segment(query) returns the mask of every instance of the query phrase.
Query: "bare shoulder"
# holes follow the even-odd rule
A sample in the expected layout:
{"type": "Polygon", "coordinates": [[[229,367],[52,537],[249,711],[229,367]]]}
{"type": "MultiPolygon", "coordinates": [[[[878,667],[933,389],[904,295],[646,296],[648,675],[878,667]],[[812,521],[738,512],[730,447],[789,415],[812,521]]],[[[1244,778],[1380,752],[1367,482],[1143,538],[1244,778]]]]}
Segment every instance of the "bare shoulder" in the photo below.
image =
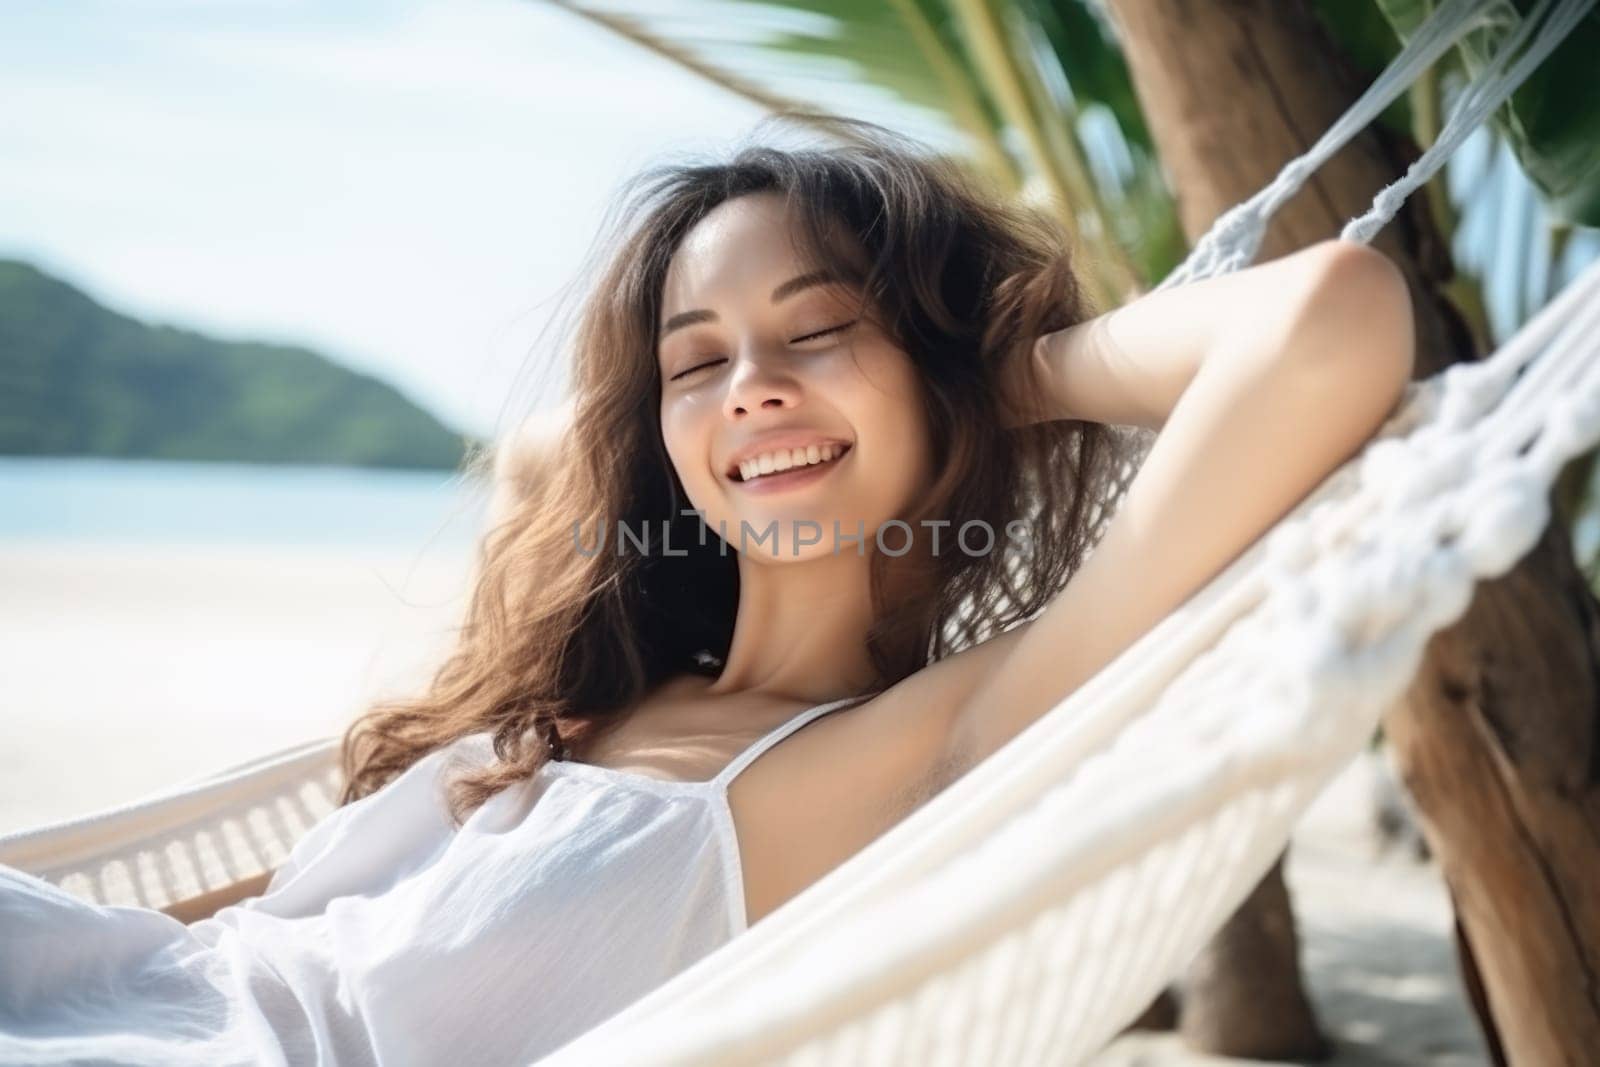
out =
{"type": "Polygon", "coordinates": [[[1017,642],[1028,623],[930,665],[863,703],[816,719],[767,752],[729,786],[745,869],[748,911],[752,918],[763,915],[840,865],[910,815],[954,777],[943,762],[951,748],[949,736],[955,712],[1017,642]]]}
{"type": "Polygon", "coordinates": [[[1024,623],[927,666],[866,701],[812,722],[766,754],[730,787],[745,808],[783,831],[779,836],[795,849],[803,836],[852,841],[845,854],[896,824],[955,778],[950,758],[956,713],[1007,658],[1031,624],[1024,623]],[[796,796],[807,798],[804,804],[793,803],[796,796]]]}
{"type": "Polygon", "coordinates": [[[882,793],[893,798],[887,815],[896,822],[938,792],[959,773],[951,763],[951,735],[957,712],[990,678],[1027,631],[1031,623],[1025,622],[923,668],[840,717],[839,740],[851,747],[856,772],[871,776],[880,784],[882,793]]]}

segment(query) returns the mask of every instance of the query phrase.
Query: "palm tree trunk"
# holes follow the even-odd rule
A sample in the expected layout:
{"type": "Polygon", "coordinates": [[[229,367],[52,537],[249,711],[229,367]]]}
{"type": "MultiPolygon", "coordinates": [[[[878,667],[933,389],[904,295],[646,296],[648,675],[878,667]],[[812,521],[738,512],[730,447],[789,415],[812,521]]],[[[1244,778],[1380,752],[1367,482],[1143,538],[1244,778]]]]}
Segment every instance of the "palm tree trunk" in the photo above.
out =
{"type": "Polygon", "coordinates": [[[1333,1050],[1319,1028],[1300,980],[1298,939],[1280,857],[1242,905],[1197,956],[1185,975],[1178,1029],[1188,1047],[1235,1056],[1306,1062],[1325,1059],[1333,1050]]]}
{"type": "MultiPolygon", "coordinates": [[[[1524,562],[1499,579],[1481,584],[1465,617],[1433,638],[1414,682],[1387,714],[1383,727],[1456,905],[1464,972],[1488,1040],[1514,1063],[1577,1064],[1600,1046],[1600,857],[1600,612],[1575,562],[1558,510],[1524,562]]],[[[1336,120],[1365,87],[1302,0],[1108,0],[1147,120],[1177,194],[1181,221],[1193,240],[1221,211],[1257,192],[1336,120]]],[[[1418,155],[1415,145],[1374,125],[1351,141],[1277,214],[1260,256],[1272,259],[1334,235],[1418,155]]],[[[1444,294],[1454,269],[1423,200],[1414,197],[1374,242],[1406,272],[1416,307],[1419,376],[1431,376],[1454,361],[1480,358],[1470,328],[1444,294]]],[[[1245,908],[1270,909],[1241,928],[1282,922],[1289,909],[1273,890],[1254,894],[1245,908]]],[[[1208,1047],[1233,1032],[1257,1036],[1259,1019],[1204,1028],[1208,1047]]],[[[1261,976],[1213,971],[1205,981],[1238,984],[1261,976]]],[[[1251,1011],[1238,997],[1207,997],[1228,1011],[1251,1011]]],[[[1297,969],[1277,980],[1299,984],[1297,969]]]]}

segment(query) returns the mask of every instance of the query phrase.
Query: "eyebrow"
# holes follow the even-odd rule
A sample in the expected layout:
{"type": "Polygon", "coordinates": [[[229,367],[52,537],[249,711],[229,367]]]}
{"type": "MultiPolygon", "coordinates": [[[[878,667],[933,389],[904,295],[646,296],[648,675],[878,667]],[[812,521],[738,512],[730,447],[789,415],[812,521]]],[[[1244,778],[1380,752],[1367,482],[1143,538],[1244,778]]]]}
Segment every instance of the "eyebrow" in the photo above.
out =
{"type": "MultiPolygon", "coordinates": [[[[822,268],[795,277],[783,283],[773,290],[770,297],[771,303],[776,304],[808,288],[824,284],[843,283],[846,279],[830,268],[822,268]]],[[[697,309],[676,314],[666,321],[658,336],[659,341],[675,330],[702,322],[718,321],[718,314],[708,309],[697,309]]]]}

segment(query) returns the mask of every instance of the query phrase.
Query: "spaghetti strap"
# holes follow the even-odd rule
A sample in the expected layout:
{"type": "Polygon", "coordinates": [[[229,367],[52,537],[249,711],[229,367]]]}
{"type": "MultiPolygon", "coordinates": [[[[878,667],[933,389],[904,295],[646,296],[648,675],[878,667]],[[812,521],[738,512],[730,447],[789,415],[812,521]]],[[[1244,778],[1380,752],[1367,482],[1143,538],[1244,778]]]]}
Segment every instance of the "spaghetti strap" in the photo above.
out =
{"type": "Polygon", "coordinates": [[[713,781],[725,789],[754,760],[795,731],[824,714],[860,698],[852,696],[815,706],[799,713],[751,745],[719,773],[713,781]]]}

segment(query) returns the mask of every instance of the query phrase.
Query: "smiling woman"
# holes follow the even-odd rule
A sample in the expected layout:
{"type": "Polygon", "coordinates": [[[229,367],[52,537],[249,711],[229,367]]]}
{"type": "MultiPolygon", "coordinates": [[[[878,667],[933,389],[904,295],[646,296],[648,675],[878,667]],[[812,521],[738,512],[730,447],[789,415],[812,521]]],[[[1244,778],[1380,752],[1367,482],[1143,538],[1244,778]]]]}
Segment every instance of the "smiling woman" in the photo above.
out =
{"type": "Polygon", "coordinates": [[[217,1063],[338,1048],[343,1058],[529,1062],[574,1037],[758,922],[901,821],[946,777],[952,716],[979,676],[972,667],[1057,596],[1089,553],[1097,510],[1127,454],[1116,428],[1084,417],[1012,422],[1004,397],[1043,388],[1030,355],[1037,340],[1087,320],[1063,231],[1045,214],[994,199],[961,168],[869,124],[832,120],[833,147],[744,147],[726,161],[653,167],[630,188],[602,270],[570,338],[572,397],[490,458],[502,482],[459,642],[422,694],[372,707],[343,737],[341,806],[305,833],[259,894],[210,914],[94,910],[40,882],[0,876],[8,947],[58,961],[62,945],[136,969],[159,999],[87,997],[66,976],[0,1003],[57,1030],[118,1034],[93,1052],[109,1060],[163,1047],[161,1030],[217,1063]],[[617,525],[617,551],[583,552],[573,530],[617,525]],[[1026,531],[973,552],[972,528],[1026,531]]]}
{"type": "MultiPolygon", "coordinates": [[[[805,521],[826,532],[835,522],[859,540],[912,510],[931,493],[931,434],[916,362],[875,317],[861,288],[835,281],[847,272],[829,268],[806,270],[806,251],[792,236],[797,229],[783,195],[764,190],[728,200],[707,215],[678,247],[665,277],[663,307],[700,309],[669,314],[659,349],[667,378],[661,389],[660,424],[667,452],[687,496],[704,521],[718,530],[772,530],[778,551],[789,561],[820,564],[804,568],[747,566],[739,576],[745,603],[774,605],[736,633],[735,657],[708,692],[800,682],[799,677],[773,679],[771,665],[744,664],[742,650],[790,645],[815,629],[816,606],[806,604],[825,582],[835,606],[853,602],[850,612],[832,611],[826,647],[815,647],[805,673],[867,683],[873,674],[863,639],[871,614],[862,557],[842,557],[827,535],[800,546],[797,527],[805,521]],[[742,463],[754,463],[753,477],[728,475],[742,463]],[[786,474],[798,459],[803,469],[786,474]],[[670,374],[680,364],[693,370],[670,374]]],[[[803,667],[789,651],[785,671],[798,676],[803,667]]]]}
{"type": "MultiPolygon", "coordinates": [[[[515,670],[462,654],[425,701],[373,714],[348,739],[349,800],[380,786],[416,754],[493,723],[506,761],[455,783],[462,812],[556,756],[674,750],[684,743],[671,720],[650,714],[660,697],[693,696],[736,738],[761,704],[792,709],[835,696],[879,694],[949,652],[1002,631],[1044,606],[1087,549],[1089,507],[1122,458],[1116,433],[1089,420],[1057,420],[1008,431],[998,401],[1003,381],[1014,379],[1035,339],[1085,318],[1064,235],[1046,216],[989,198],[951,161],[923,156],[881,128],[837,122],[844,149],[794,152],[752,147],[724,166],[662,166],[643,175],[572,342],[574,394],[563,463],[532,462],[542,473],[505,501],[486,559],[482,633],[512,635],[503,619],[525,620],[508,655],[515,670]],[[574,559],[569,531],[617,524],[632,529],[642,550],[574,559]],[[981,553],[951,551],[956,521],[999,529],[1023,519],[1028,542],[981,553]]],[[[513,457],[546,450],[511,445],[501,462],[526,471],[513,457]]]]}

